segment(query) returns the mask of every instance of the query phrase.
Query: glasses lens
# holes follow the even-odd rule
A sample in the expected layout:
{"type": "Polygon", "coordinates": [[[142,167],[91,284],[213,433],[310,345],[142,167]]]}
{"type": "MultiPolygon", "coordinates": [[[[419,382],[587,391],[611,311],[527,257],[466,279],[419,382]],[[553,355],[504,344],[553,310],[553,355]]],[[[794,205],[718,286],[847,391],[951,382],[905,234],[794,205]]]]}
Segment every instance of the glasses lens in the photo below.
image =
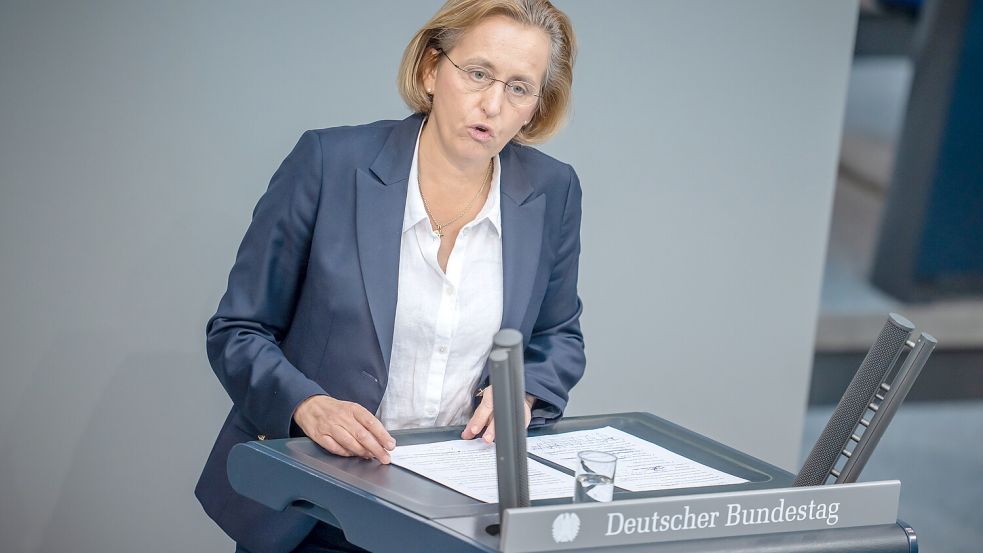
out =
{"type": "Polygon", "coordinates": [[[473,91],[480,91],[485,89],[495,82],[488,70],[482,67],[476,66],[469,66],[461,68],[461,75],[466,86],[473,91]]]}
{"type": "Polygon", "coordinates": [[[512,103],[518,106],[528,106],[535,102],[537,98],[534,94],[534,87],[529,83],[522,81],[511,81],[506,84],[505,89],[512,103]]]}
{"type": "MultiPolygon", "coordinates": [[[[486,90],[497,81],[486,68],[479,66],[458,67],[462,81],[469,90],[477,92],[486,90]]],[[[538,98],[534,93],[535,88],[528,82],[515,80],[509,82],[504,85],[505,92],[510,102],[515,106],[524,107],[534,104],[538,98]]]]}

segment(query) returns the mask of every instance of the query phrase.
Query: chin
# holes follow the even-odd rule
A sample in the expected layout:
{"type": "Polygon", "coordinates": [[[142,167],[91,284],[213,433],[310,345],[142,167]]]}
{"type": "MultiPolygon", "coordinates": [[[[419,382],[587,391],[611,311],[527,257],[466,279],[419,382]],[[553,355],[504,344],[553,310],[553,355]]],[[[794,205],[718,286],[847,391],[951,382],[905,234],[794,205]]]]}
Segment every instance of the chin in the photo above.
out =
{"type": "Polygon", "coordinates": [[[496,154],[501,149],[497,143],[493,141],[486,144],[482,144],[473,140],[470,136],[466,136],[461,153],[461,154],[468,157],[483,156],[488,156],[496,154]]]}

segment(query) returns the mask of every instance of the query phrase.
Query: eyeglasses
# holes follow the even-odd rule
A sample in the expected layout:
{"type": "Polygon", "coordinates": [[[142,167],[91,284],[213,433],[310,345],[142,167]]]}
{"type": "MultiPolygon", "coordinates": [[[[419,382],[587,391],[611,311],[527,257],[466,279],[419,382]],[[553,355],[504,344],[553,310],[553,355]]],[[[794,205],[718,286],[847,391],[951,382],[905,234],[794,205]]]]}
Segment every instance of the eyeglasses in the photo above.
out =
{"type": "Polygon", "coordinates": [[[533,93],[536,88],[530,83],[520,80],[503,81],[493,77],[488,69],[480,66],[470,65],[463,67],[459,66],[442,50],[437,50],[456,68],[461,71],[462,79],[465,85],[470,91],[477,92],[484,91],[497,82],[503,84],[506,95],[510,102],[517,107],[528,107],[536,102],[540,95],[533,93]]]}

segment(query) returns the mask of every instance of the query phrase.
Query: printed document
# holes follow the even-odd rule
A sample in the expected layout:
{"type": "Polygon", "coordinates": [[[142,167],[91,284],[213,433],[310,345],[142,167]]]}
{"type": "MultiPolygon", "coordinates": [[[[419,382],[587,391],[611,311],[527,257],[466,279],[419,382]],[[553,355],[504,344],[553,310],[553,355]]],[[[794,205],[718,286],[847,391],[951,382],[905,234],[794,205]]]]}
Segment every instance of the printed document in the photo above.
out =
{"type": "MultiPolygon", "coordinates": [[[[498,503],[497,471],[494,444],[487,444],[481,439],[469,440],[459,440],[403,446],[397,446],[390,454],[393,463],[478,500],[490,503],[498,503]]],[[[574,477],[528,458],[529,490],[530,500],[571,497],[574,489],[574,477]]]]}
{"type": "Polygon", "coordinates": [[[612,427],[603,428],[527,438],[527,452],[575,472],[578,462],[577,453],[586,450],[595,450],[613,454],[618,457],[614,486],[631,491],[643,491],[744,483],[746,480],[717,470],[670,451],[662,447],[612,427]]]}

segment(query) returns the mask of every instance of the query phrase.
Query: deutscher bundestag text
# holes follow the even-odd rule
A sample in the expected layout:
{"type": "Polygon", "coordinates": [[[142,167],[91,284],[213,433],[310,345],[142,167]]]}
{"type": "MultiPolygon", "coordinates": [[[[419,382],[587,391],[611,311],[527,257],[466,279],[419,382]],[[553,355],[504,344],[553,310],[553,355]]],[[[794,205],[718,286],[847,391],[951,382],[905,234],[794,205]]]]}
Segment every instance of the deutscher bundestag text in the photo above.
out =
{"type": "Polygon", "coordinates": [[[716,528],[720,522],[725,527],[788,523],[802,521],[823,520],[827,526],[835,526],[838,521],[839,502],[817,503],[813,500],[806,504],[788,505],[783,497],[774,507],[746,508],[739,503],[728,503],[726,512],[716,511],[693,512],[689,506],[685,505],[682,512],[671,514],[661,514],[655,511],[651,516],[639,517],[628,517],[618,512],[608,513],[608,523],[606,536],[716,528]]]}

